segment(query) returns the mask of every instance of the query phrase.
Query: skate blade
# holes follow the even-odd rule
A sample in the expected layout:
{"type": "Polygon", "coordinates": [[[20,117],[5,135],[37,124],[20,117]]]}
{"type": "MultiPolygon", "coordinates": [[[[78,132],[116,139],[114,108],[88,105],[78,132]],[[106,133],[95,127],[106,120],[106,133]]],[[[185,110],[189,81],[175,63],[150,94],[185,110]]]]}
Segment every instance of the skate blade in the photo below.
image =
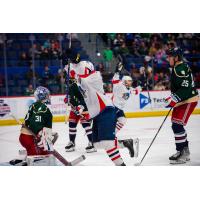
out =
{"type": "Polygon", "coordinates": [[[188,161],[184,160],[177,160],[179,161],[174,160],[170,160],[170,164],[174,165],[179,164],[184,164],[188,161]]]}
{"type": "Polygon", "coordinates": [[[65,149],[66,152],[71,152],[75,151],[75,148],[71,148],[69,149],[65,149]]]}
{"type": "Polygon", "coordinates": [[[134,150],[135,154],[134,152],[134,157],[137,158],[139,154],[139,139],[138,138],[134,140],[134,146],[135,146],[134,150]]]}
{"type": "Polygon", "coordinates": [[[93,153],[98,151],[95,149],[89,149],[91,150],[86,150],[86,153],[93,153]]]}

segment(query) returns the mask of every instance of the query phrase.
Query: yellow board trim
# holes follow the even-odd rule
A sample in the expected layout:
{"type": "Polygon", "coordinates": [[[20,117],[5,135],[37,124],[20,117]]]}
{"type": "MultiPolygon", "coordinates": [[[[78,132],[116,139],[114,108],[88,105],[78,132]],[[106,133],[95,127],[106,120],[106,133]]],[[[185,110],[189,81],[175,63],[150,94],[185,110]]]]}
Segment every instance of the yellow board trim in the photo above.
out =
{"type": "MultiPolygon", "coordinates": [[[[135,118],[146,117],[150,117],[165,116],[166,115],[168,111],[144,111],[142,112],[135,112],[125,113],[126,117],[129,118],[135,118]]],[[[18,125],[16,121],[14,120],[0,120],[0,126],[17,125],[18,125]]],[[[53,118],[53,122],[64,122],[65,120],[65,116],[54,116],[53,118]]],[[[200,114],[200,108],[198,108],[194,110],[192,114],[200,114]]],[[[20,121],[23,121],[23,119],[20,119],[20,121]]]]}

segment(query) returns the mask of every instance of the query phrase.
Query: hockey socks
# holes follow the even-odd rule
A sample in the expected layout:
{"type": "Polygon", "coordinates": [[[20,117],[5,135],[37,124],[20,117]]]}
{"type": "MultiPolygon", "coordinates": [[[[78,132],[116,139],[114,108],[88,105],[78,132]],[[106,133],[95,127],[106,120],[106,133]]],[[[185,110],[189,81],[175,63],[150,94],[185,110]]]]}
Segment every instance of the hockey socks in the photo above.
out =
{"type": "Polygon", "coordinates": [[[75,144],[75,142],[76,134],[69,134],[69,138],[71,142],[75,144]]]}
{"type": "Polygon", "coordinates": [[[125,125],[119,122],[117,122],[116,125],[116,132],[119,132],[123,127],[125,125]]]}
{"type": "Polygon", "coordinates": [[[176,148],[177,151],[182,151],[184,147],[188,147],[187,134],[183,126],[183,125],[175,123],[172,124],[172,129],[174,133],[176,148]]]}
{"type": "Polygon", "coordinates": [[[111,160],[113,161],[116,166],[123,166],[124,164],[123,160],[122,160],[121,156],[117,147],[115,147],[106,151],[111,160]]]}

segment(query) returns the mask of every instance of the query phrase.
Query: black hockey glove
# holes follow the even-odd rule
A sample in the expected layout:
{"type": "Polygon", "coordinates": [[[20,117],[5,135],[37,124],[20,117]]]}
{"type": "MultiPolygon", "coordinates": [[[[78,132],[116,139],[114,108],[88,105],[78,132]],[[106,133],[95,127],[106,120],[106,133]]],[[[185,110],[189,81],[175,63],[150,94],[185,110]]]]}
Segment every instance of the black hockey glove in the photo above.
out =
{"type": "Polygon", "coordinates": [[[116,67],[116,68],[115,72],[118,73],[116,72],[120,73],[124,67],[122,62],[119,62],[116,67]]]}

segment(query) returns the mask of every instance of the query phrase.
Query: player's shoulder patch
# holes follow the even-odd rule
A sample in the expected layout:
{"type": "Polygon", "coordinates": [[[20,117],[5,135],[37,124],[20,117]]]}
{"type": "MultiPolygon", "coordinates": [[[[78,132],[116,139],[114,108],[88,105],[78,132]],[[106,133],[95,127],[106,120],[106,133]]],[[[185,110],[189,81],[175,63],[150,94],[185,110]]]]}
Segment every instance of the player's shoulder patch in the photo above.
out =
{"type": "Polygon", "coordinates": [[[189,75],[190,70],[189,66],[185,63],[182,63],[174,67],[174,71],[177,77],[182,77],[180,78],[184,77],[188,77],[189,75]]]}

